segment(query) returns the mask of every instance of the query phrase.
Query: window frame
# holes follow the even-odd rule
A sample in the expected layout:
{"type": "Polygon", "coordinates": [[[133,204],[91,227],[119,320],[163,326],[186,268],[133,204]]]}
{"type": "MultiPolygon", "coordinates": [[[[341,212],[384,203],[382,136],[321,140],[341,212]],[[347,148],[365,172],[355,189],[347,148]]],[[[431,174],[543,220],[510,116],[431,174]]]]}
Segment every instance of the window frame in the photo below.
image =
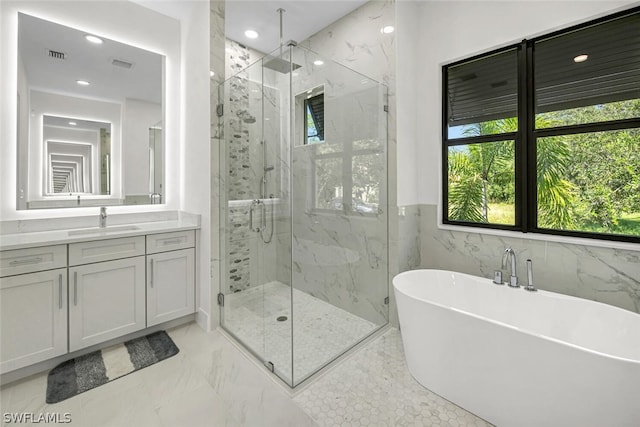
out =
{"type": "Polygon", "coordinates": [[[640,236],[542,228],[538,227],[537,220],[538,213],[537,198],[537,142],[539,138],[640,128],[640,117],[535,129],[536,106],[534,74],[535,46],[537,42],[623,17],[640,13],[640,6],[529,39],[484,53],[450,63],[442,66],[442,147],[441,158],[442,188],[441,211],[443,224],[450,225],[541,234],[635,243],[640,243],[640,236]],[[517,67],[518,130],[515,132],[467,137],[449,138],[448,107],[448,72],[449,68],[509,51],[516,50],[518,69],[517,67]],[[514,140],[514,165],[515,183],[514,190],[515,220],[513,225],[472,222],[449,219],[449,167],[448,163],[450,147],[454,146],[503,141],[514,140]]]}
{"type": "Polygon", "coordinates": [[[324,132],[320,133],[318,129],[319,129],[319,122],[318,124],[310,101],[321,97],[322,99],[323,109],[324,107],[324,92],[321,92],[305,98],[304,98],[303,102],[304,120],[304,128],[303,132],[304,138],[304,145],[311,145],[320,143],[324,143],[324,132]],[[308,122],[309,116],[314,124],[316,134],[311,136],[308,135],[308,122]],[[309,138],[318,138],[318,141],[309,142],[309,138]]]}

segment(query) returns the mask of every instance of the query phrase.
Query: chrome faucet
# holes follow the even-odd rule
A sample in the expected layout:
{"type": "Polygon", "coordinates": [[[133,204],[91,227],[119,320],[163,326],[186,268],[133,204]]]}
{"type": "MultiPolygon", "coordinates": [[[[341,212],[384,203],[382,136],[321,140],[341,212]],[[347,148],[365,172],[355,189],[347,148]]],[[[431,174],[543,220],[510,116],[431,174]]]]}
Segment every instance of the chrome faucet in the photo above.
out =
{"type": "Polygon", "coordinates": [[[107,225],[107,214],[106,207],[101,207],[100,210],[99,227],[101,228],[105,228],[107,225]]]}
{"type": "Polygon", "coordinates": [[[527,259],[527,274],[528,282],[524,289],[527,291],[533,292],[537,291],[533,283],[532,264],[532,263],[531,259],[527,259]]]}
{"type": "Polygon", "coordinates": [[[502,269],[505,269],[505,263],[506,259],[510,257],[511,261],[510,272],[510,278],[508,284],[510,287],[517,288],[519,287],[518,283],[518,279],[516,273],[516,256],[514,251],[511,247],[507,247],[503,253],[502,262],[502,269]]]}

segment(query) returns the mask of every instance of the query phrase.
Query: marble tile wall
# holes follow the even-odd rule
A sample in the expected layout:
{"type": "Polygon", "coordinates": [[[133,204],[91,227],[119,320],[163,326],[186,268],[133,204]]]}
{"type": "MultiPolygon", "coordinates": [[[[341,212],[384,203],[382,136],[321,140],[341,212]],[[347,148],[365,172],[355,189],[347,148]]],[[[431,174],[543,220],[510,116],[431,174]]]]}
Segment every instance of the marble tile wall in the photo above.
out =
{"type": "MultiPolygon", "coordinates": [[[[267,86],[263,74],[259,53],[237,42],[227,39],[225,44],[226,68],[225,74],[228,78],[222,88],[224,108],[222,132],[223,145],[220,157],[225,160],[223,181],[224,203],[229,208],[222,214],[225,218],[224,246],[226,275],[222,289],[226,292],[237,292],[275,280],[275,248],[269,249],[258,233],[249,229],[251,201],[255,199],[275,197],[278,192],[280,169],[275,159],[279,148],[280,95],[277,87],[267,86]],[[275,166],[273,171],[268,172],[266,187],[262,188],[263,166],[275,166]],[[263,147],[266,151],[263,164],[263,147]]],[[[264,207],[267,222],[264,240],[268,240],[268,233],[276,226],[270,222],[272,205],[267,203],[264,207]]],[[[261,210],[254,208],[255,226],[261,219],[261,210]]]]}
{"type": "Polygon", "coordinates": [[[257,111],[250,97],[252,83],[249,79],[251,71],[247,69],[250,63],[250,57],[248,49],[243,45],[233,42],[227,41],[226,46],[228,67],[234,75],[224,85],[224,94],[223,103],[226,110],[224,117],[224,140],[227,146],[227,166],[226,188],[228,200],[240,200],[254,198],[255,194],[256,171],[252,164],[255,160],[252,155],[251,144],[255,136],[259,111],[257,111]]]}
{"type": "Polygon", "coordinates": [[[518,238],[506,237],[469,232],[445,230],[437,228],[437,205],[420,205],[420,213],[421,267],[452,270],[487,277],[493,277],[493,271],[501,267],[502,252],[510,245],[516,252],[518,277],[521,282],[526,282],[526,259],[533,259],[534,284],[540,289],[602,302],[640,313],[640,251],[518,238]]]}

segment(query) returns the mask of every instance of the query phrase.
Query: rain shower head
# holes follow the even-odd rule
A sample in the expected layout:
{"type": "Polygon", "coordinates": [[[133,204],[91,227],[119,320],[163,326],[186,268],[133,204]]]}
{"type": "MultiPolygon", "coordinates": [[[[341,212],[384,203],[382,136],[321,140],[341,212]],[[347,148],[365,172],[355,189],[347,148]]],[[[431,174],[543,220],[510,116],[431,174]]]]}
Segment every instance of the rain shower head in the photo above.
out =
{"type": "Polygon", "coordinates": [[[285,46],[292,47],[297,46],[297,41],[291,40],[285,43],[283,41],[283,15],[285,11],[282,7],[276,10],[279,14],[280,44],[280,56],[268,56],[264,58],[263,65],[264,67],[272,69],[281,73],[286,74],[301,67],[302,66],[280,58],[283,54],[283,47],[285,46]]]}
{"type": "Polygon", "coordinates": [[[271,56],[267,56],[264,60],[263,65],[267,68],[272,69],[281,73],[286,74],[293,70],[300,68],[302,67],[295,63],[291,63],[287,60],[285,60],[279,57],[271,56]]]}

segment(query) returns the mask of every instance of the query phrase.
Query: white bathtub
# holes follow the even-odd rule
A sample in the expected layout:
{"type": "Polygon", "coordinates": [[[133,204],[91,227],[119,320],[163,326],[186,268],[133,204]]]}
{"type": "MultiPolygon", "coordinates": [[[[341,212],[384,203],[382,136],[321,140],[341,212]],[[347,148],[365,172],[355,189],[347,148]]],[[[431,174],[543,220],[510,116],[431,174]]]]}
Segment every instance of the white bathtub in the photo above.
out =
{"type": "Polygon", "coordinates": [[[543,291],[533,292],[493,284],[491,280],[465,274],[438,270],[415,270],[399,274],[393,280],[405,353],[410,372],[423,386],[499,427],[545,426],[582,427],[640,427],[640,315],[622,309],[588,300],[543,291]]]}

